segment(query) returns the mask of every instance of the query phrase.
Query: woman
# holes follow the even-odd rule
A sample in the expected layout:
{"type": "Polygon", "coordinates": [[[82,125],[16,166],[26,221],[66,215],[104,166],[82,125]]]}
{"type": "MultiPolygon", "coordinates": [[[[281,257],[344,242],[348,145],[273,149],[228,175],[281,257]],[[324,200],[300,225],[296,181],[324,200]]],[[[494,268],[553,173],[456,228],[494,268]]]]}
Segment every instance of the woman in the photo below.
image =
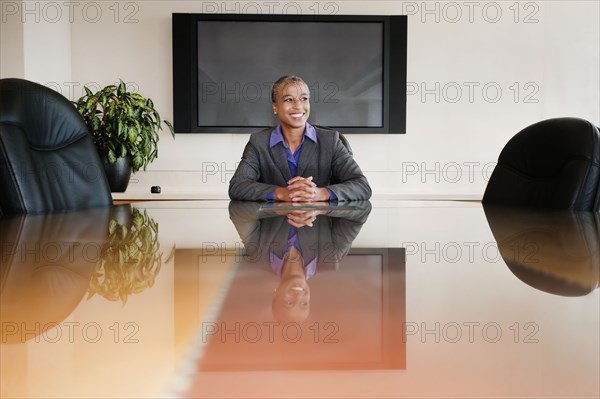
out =
{"type": "Polygon", "coordinates": [[[268,128],[253,134],[245,148],[241,161],[229,184],[229,195],[232,200],[308,202],[312,201],[365,200],[371,197],[371,189],[366,178],[341,140],[338,132],[313,126],[307,122],[310,112],[310,93],[307,85],[299,76],[288,75],[280,78],[273,84],[271,96],[273,113],[277,116],[279,123],[275,128],[268,128]]]}

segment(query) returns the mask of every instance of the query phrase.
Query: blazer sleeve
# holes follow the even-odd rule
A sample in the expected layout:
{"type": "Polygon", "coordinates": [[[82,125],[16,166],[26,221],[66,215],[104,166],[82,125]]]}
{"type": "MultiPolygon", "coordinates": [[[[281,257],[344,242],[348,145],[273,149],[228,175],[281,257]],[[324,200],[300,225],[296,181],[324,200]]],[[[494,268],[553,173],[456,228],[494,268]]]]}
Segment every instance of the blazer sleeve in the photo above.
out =
{"type": "Polygon", "coordinates": [[[329,248],[325,248],[326,252],[324,255],[331,260],[338,263],[347,255],[351,248],[353,242],[367,220],[371,210],[371,204],[367,200],[358,204],[364,208],[362,210],[350,211],[336,211],[330,212],[327,216],[330,226],[330,230],[331,243],[328,244],[329,248]]]}
{"type": "Polygon", "coordinates": [[[335,194],[340,201],[351,200],[368,200],[372,194],[371,188],[367,180],[362,171],[339,137],[339,133],[335,132],[333,143],[332,163],[331,170],[332,174],[328,188],[335,194]]]}
{"type": "Polygon", "coordinates": [[[254,140],[251,138],[244,149],[241,161],[229,183],[229,188],[228,192],[231,200],[250,201],[266,201],[268,193],[277,188],[277,185],[264,183],[259,181],[261,177],[261,169],[260,154],[254,140]]]}

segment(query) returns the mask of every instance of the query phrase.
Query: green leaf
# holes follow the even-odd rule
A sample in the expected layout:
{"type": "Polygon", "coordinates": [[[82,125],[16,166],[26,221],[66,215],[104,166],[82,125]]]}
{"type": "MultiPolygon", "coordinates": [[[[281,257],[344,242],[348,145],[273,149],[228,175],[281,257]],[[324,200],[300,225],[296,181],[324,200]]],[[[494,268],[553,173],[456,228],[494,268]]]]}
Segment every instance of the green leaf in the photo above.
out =
{"type": "Polygon", "coordinates": [[[99,130],[100,126],[100,121],[98,117],[94,115],[90,120],[90,124],[89,125],[90,131],[91,131],[95,132],[99,130]]]}
{"type": "Polygon", "coordinates": [[[175,133],[173,125],[167,120],[162,121],[166,124],[169,129],[170,132],[173,138],[175,138],[175,133]]]}
{"type": "Polygon", "coordinates": [[[127,235],[128,231],[127,227],[125,225],[121,225],[120,236],[121,239],[125,239],[127,235]]]}
{"type": "Polygon", "coordinates": [[[107,159],[108,157],[108,162],[111,164],[115,163],[117,161],[117,157],[116,157],[114,152],[111,148],[108,152],[107,159]]]}
{"type": "Polygon", "coordinates": [[[113,235],[117,226],[117,221],[114,219],[110,219],[109,224],[109,234],[112,235],[113,235]]]}
{"type": "Polygon", "coordinates": [[[139,231],[144,221],[144,217],[138,212],[134,214],[133,219],[133,225],[137,228],[135,229],[139,231]]]}
{"type": "Polygon", "coordinates": [[[128,133],[128,139],[129,143],[133,144],[137,141],[138,137],[139,137],[138,132],[135,127],[130,127],[128,133]]]}
{"type": "Polygon", "coordinates": [[[142,157],[138,151],[134,156],[132,160],[132,170],[135,172],[139,170],[143,165],[144,167],[144,161],[142,157]]]}
{"type": "Polygon", "coordinates": [[[125,83],[120,79],[119,78],[118,93],[121,94],[125,93],[126,89],[125,83]]]}

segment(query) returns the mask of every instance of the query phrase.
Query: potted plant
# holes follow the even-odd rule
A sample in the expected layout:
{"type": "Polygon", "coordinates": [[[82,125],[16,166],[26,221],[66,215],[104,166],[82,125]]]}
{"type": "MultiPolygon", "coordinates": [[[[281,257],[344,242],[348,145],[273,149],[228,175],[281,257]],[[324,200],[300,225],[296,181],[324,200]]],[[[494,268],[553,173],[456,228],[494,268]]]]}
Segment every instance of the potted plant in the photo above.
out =
{"type": "Polygon", "coordinates": [[[109,85],[94,93],[84,85],[85,95],[73,102],[76,108],[83,118],[87,126],[93,141],[104,163],[111,190],[115,192],[122,192],[126,190],[131,173],[143,169],[157,157],[158,153],[157,145],[159,138],[158,131],[162,129],[162,123],[166,124],[173,138],[175,133],[172,124],[166,120],[162,120],[151,99],[144,97],[140,94],[128,91],[124,82],[120,79],[118,85],[109,85]]]}

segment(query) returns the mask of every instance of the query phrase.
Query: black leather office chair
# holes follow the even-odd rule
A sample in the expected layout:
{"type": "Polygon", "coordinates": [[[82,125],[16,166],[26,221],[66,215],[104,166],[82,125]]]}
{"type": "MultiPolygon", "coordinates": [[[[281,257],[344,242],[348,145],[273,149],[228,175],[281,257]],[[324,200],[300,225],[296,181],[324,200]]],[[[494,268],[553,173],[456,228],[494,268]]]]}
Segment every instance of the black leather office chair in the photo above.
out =
{"type": "Polygon", "coordinates": [[[19,79],[0,79],[0,215],[32,213],[43,213],[99,207],[112,205],[112,198],[101,161],[83,120],[75,108],[65,97],[51,89],[30,81],[19,79]]]}
{"type": "MultiPolygon", "coordinates": [[[[351,156],[353,156],[353,152],[349,142],[345,136],[340,132],[338,131],[339,136],[341,141],[344,146],[348,151],[351,156]]],[[[319,125],[313,125],[316,127],[326,130],[334,131],[336,130],[331,128],[331,127],[319,125]]]]}
{"type": "Polygon", "coordinates": [[[353,155],[353,152],[349,142],[346,138],[342,133],[339,133],[340,140],[341,140],[343,144],[351,155],[353,155]]]}
{"type": "Polygon", "coordinates": [[[499,156],[498,163],[491,176],[484,194],[483,203],[520,207],[530,207],[585,211],[598,211],[600,207],[600,135],[598,127],[585,120],[577,118],[555,118],[542,121],[527,127],[514,136],[506,145],[499,156]]]}

